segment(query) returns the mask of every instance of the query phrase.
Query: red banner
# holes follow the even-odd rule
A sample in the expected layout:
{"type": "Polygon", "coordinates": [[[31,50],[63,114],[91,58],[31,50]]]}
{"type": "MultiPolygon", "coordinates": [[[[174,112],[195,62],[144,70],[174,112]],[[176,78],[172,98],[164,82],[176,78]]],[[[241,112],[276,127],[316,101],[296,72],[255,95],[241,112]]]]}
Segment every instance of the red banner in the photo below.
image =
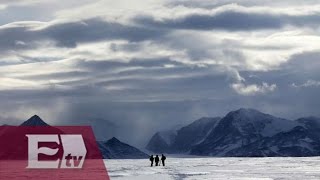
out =
{"type": "Polygon", "coordinates": [[[101,154],[99,150],[91,127],[87,126],[73,126],[61,127],[43,126],[30,127],[0,126],[0,180],[45,180],[43,179],[57,180],[109,180],[108,174],[103,161],[101,154]]]}

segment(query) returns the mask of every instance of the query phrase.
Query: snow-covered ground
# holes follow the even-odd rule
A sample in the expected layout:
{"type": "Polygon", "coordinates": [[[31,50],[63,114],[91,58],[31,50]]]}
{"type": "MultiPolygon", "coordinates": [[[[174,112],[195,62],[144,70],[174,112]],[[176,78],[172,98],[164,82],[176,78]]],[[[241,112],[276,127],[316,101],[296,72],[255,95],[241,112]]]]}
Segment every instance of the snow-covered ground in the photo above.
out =
{"type": "Polygon", "coordinates": [[[304,158],[172,158],[168,157],[166,167],[149,167],[149,160],[105,160],[105,164],[107,168],[111,180],[115,179],[142,180],[146,179],[149,180],[191,180],[195,179],[206,180],[211,180],[215,179],[224,180],[228,179],[245,180],[251,179],[256,180],[286,179],[307,180],[311,179],[318,180],[320,179],[320,157],[304,158]]]}

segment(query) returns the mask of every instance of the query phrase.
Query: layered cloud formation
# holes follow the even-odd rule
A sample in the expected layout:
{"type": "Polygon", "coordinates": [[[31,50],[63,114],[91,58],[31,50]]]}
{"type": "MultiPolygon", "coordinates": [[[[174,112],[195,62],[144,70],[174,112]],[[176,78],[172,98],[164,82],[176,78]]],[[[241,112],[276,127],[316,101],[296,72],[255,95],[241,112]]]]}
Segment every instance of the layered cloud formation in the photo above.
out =
{"type": "Polygon", "coordinates": [[[2,121],[8,122],[18,119],[25,119],[36,112],[53,123],[90,119],[102,119],[114,122],[131,134],[136,133],[135,138],[126,134],[122,138],[141,144],[146,134],[150,134],[157,129],[166,129],[205,116],[223,115],[227,111],[241,107],[252,107],[271,113],[291,118],[306,115],[319,115],[320,47],[319,25],[320,19],[320,0],[303,1],[287,0],[279,2],[242,0],[236,1],[223,0],[215,1],[176,0],[116,1],[107,0],[97,1],[82,0],[62,2],[54,0],[37,1],[39,0],[17,1],[0,1],[0,91],[1,109],[2,121]],[[143,126],[151,127],[144,132],[138,131],[143,126]]]}

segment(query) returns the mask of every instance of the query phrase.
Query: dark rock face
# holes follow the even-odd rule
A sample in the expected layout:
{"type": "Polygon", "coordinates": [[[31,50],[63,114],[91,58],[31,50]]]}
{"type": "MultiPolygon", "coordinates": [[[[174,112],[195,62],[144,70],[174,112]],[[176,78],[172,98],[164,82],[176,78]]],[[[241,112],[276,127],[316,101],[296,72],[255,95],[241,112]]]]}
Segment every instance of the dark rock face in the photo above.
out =
{"type": "Polygon", "coordinates": [[[202,120],[203,123],[199,120],[179,130],[173,144],[167,152],[184,153],[195,155],[226,157],[268,157],[277,156],[282,157],[289,156],[293,157],[308,156],[320,156],[320,119],[314,117],[304,118],[293,121],[275,117],[252,109],[241,109],[228,113],[222,120],[208,121],[202,120]]]}
{"type": "Polygon", "coordinates": [[[33,116],[26,121],[21,124],[20,126],[50,126],[42,120],[38,115],[35,115],[33,116]]]}
{"type": "Polygon", "coordinates": [[[185,153],[189,151],[193,146],[202,142],[213,129],[217,123],[221,118],[202,118],[178,130],[162,132],[157,132],[150,140],[146,148],[147,149],[153,152],[160,153],[185,153]]]}
{"type": "Polygon", "coordinates": [[[320,154],[319,145],[320,145],[319,136],[310,132],[309,130],[301,126],[298,126],[287,132],[283,132],[269,138],[265,138],[260,141],[255,142],[246,146],[228,152],[227,156],[233,156],[256,157],[270,157],[274,156],[285,157],[296,157],[313,156],[317,156],[320,154]]]}
{"type": "Polygon", "coordinates": [[[113,138],[105,142],[98,142],[98,145],[100,150],[102,154],[104,159],[142,159],[147,158],[150,156],[146,154],[138,149],[134,147],[124,143],[118,140],[117,138],[113,137],[113,138]]]}
{"type": "Polygon", "coordinates": [[[198,120],[189,125],[178,130],[177,135],[174,142],[172,146],[174,152],[179,153],[185,153],[189,151],[193,146],[198,144],[205,140],[206,138],[209,134],[214,128],[217,123],[221,118],[202,118],[198,120]]]}
{"type": "Polygon", "coordinates": [[[304,127],[310,130],[316,131],[320,133],[320,118],[312,117],[304,117],[306,118],[302,118],[295,120],[299,123],[304,127]]]}
{"type": "Polygon", "coordinates": [[[244,147],[252,143],[261,141],[265,138],[273,136],[280,132],[288,130],[298,125],[296,122],[288,120],[277,118],[260,112],[255,110],[249,109],[241,109],[236,111],[231,112],[224,117],[215,128],[209,135],[204,142],[196,146],[191,150],[191,154],[198,155],[221,156],[234,156],[228,152],[243,147],[244,147]]]}

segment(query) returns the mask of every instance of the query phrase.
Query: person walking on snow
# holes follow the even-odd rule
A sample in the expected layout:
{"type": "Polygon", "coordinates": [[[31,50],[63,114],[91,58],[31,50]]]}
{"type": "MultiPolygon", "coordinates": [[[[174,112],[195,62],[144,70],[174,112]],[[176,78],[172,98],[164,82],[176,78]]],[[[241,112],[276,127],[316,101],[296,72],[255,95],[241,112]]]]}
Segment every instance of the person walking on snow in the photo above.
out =
{"type": "Polygon", "coordinates": [[[162,160],[162,165],[165,166],[166,155],[165,157],[162,153],[161,162],[162,160]]]}
{"type": "Polygon", "coordinates": [[[151,168],[153,166],[154,158],[152,154],[149,159],[151,162],[151,168]]]}
{"type": "Polygon", "coordinates": [[[155,166],[159,166],[159,160],[160,160],[158,155],[156,155],[155,160],[155,166]]]}

